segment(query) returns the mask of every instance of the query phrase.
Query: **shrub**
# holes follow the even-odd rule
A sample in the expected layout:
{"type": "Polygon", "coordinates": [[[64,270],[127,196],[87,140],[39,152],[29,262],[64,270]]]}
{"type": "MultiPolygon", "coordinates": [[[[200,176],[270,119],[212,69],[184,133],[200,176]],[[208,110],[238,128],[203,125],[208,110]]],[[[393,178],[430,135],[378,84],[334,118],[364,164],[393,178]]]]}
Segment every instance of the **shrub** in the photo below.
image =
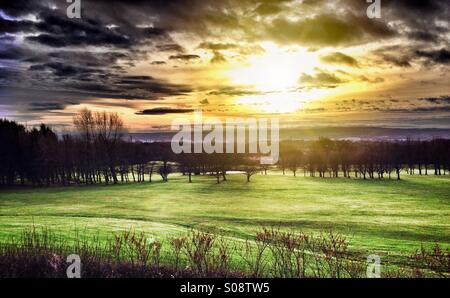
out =
{"type": "MultiPolygon", "coordinates": [[[[162,250],[163,243],[147,237],[145,233],[130,231],[117,234],[105,242],[97,238],[91,239],[83,238],[77,235],[74,242],[45,230],[38,232],[34,229],[25,232],[17,239],[12,239],[7,243],[0,243],[0,277],[32,277],[43,278],[66,277],[67,264],[65,257],[75,252],[79,255],[82,261],[82,278],[97,277],[109,278],[126,277],[281,277],[285,278],[324,277],[340,278],[345,277],[359,278],[364,277],[367,265],[365,259],[359,260],[348,252],[348,240],[343,236],[332,231],[315,235],[264,228],[257,232],[254,239],[236,243],[226,238],[199,231],[191,231],[185,236],[170,239],[168,249],[162,250]],[[237,255],[245,262],[237,262],[237,267],[232,267],[237,255]],[[162,251],[168,255],[166,259],[161,258],[162,251]]],[[[449,277],[450,252],[436,245],[429,251],[423,247],[408,258],[413,268],[407,268],[386,264],[382,270],[383,277],[393,278],[404,277],[449,277]]]]}

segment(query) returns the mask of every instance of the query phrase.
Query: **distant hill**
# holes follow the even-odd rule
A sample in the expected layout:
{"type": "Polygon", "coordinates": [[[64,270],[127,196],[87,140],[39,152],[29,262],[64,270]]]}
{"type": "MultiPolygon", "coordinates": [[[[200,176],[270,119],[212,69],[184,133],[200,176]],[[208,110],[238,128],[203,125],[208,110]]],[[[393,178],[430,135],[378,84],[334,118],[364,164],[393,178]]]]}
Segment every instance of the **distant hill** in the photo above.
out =
{"type": "MultiPolygon", "coordinates": [[[[280,130],[280,135],[282,140],[286,140],[293,139],[297,140],[304,139],[302,140],[316,139],[320,137],[324,137],[334,139],[365,140],[397,140],[414,139],[429,140],[435,138],[441,138],[450,139],[450,129],[433,129],[429,128],[425,129],[407,128],[391,128],[369,127],[307,127],[303,128],[286,128],[280,130]]],[[[147,142],[169,142],[175,133],[170,131],[157,131],[159,132],[135,133],[130,133],[126,136],[134,141],[147,142]]]]}

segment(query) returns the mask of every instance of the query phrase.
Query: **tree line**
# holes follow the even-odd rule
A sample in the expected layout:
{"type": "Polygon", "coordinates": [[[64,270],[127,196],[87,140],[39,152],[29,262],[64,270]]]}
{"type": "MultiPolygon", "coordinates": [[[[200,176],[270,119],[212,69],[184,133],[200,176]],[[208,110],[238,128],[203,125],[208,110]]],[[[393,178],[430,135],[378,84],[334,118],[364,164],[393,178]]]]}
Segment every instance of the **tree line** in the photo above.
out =
{"type": "Polygon", "coordinates": [[[280,160],[277,166],[284,172],[289,169],[295,176],[299,170],[303,170],[304,175],[324,177],[337,177],[342,176],[348,178],[352,177],[366,179],[382,179],[386,177],[391,179],[393,174],[400,181],[402,171],[406,170],[408,174],[429,175],[427,174],[444,175],[450,171],[450,140],[446,139],[421,140],[387,141],[362,141],[354,142],[346,140],[333,140],[322,138],[316,141],[289,141],[281,143],[280,152],[280,160]]]}
{"type": "Polygon", "coordinates": [[[36,128],[28,129],[24,126],[13,121],[0,118],[0,186],[27,185],[38,186],[42,185],[115,184],[122,182],[151,182],[154,174],[160,175],[163,181],[167,183],[170,173],[179,172],[186,176],[190,183],[195,175],[208,175],[214,177],[218,183],[226,181],[228,172],[235,171],[245,174],[249,183],[252,176],[261,172],[266,175],[268,170],[276,167],[284,174],[288,172],[296,176],[300,173],[313,177],[354,177],[362,179],[377,179],[390,178],[401,179],[401,174],[404,169],[410,174],[429,175],[444,175],[450,171],[450,140],[443,139],[395,141],[397,142],[332,140],[323,138],[313,141],[284,141],[280,143],[280,157],[277,165],[269,166],[259,164],[259,156],[248,154],[173,154],[169,143],[159,142],[149,143],[135,142],[125,138],[123,120],[115,113],[83,111],[73,118],[77,133],[59,136],[49,127],[43,124],[36,128]]]}

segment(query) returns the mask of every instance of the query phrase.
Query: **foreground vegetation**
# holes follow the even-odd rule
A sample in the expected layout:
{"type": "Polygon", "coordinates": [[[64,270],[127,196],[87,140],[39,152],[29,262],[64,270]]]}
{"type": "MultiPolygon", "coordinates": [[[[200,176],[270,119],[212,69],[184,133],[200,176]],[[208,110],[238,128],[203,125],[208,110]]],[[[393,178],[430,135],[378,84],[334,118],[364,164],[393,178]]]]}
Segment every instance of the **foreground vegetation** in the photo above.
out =
{"type": "Polygon", "coordinates": [[[187,177],[176,175],[167,183],[158,181],[110,186],[65,187],[4,190],[0,192],[0,243],[11,243],[13,238],[18,239],[22,232],[32,226],[38,229],[49,228],[70,244],[81,235],[85,239],[104,243],[115,234],[125,231],[145,232],[146,237],[158,242],[175,237],[182,237],[188,230],[204,231],[217,236],[222,236],[236,243],[255,239],[255,233],[263,227],[267,227],[315,236],[330,229],[348,240],[348,254],[355,260],[364,262],[369,254],[379,254],[383,263],[412,268],[411,255],[422,247],[429,251],[437,244],[443,249],[450,249],[449,204],[450,185],[448,176],[404,176],[404,180],[370,180],[339,178],[318,179],[309,177],[294,177],[289,173],[285,176],[277,172],[254,176],[251,183],[247,183],[244,174],[230,174],[227,180],[217,185],[213,176],[196,176],[192,183],[186,183],[187,177]]]}
{"type": "Polygon", "coordinates": [[[444,250],[436,244],[431,250],[422,248],[409,256],[408,260],[411,266],[398,266],[385,264],[377,269],[371,264],[355,258],[348,250],[349,244],[347,238],[331,230],[316,236],[303,233],[283,232],[277,229],[263,229],[257,232],[255,237],[252,241],[238,242],[208,233],[193,231],[184,236],[170,238],[160,241],[148,238],[146,234],[129,231],[115,235],[106,242],[87,240],[80,237],[69,243],[57,235],[45,230],[37,231],[34,227],[11,242],[0,245],[0,277],[57,277],[62,278],[75,273],[71,266],[73,253],[77,254],[81,265],[77,276],[85,278],[98,277],[106,278],[153,277],[232,277],[324,278],[401,277],[450,277],[450,250],[444,250]]]}

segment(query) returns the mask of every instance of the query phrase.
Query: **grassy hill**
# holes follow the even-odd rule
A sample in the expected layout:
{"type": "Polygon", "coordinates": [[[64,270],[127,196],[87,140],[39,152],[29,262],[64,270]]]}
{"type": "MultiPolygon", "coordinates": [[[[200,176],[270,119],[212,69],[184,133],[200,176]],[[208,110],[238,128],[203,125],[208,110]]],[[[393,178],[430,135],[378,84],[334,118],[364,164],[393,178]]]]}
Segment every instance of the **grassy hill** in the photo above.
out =
{"type": "Polygon", "coordinates": [[[167,184],[159,181],[136,184],[123,184],[112,186],[105,186],[27,189],[0,191],[0,241],[7,241],[31,226],[48,228],[69,238],[79,234],[91,236],[108,237],[114,232],[132,229],[145,232],[158,239],[185,233],[190,227],[238,239],[252,238],[255,231],[262,227],[273,227],[315,233],[331,229],[348,237],[350,242],[350,248],[354,253],[363,256],[377,252],[387,258],[401,262],[404,256],[423,245],[430,246],[437,243],[446,248],[450,247],[450,177],[420,176],[403,176],[404,180],[368,180],[337,178],[318,178],[283,176],[277,173],[272,173],[266,176],[258,175],[253,177],[251,183],[247,183],[243,174],[228,175],[228,181],[216,185],[214,177],[194,177],[192,184],[187,183],[187,177],[172,175],[167,184]]]}

